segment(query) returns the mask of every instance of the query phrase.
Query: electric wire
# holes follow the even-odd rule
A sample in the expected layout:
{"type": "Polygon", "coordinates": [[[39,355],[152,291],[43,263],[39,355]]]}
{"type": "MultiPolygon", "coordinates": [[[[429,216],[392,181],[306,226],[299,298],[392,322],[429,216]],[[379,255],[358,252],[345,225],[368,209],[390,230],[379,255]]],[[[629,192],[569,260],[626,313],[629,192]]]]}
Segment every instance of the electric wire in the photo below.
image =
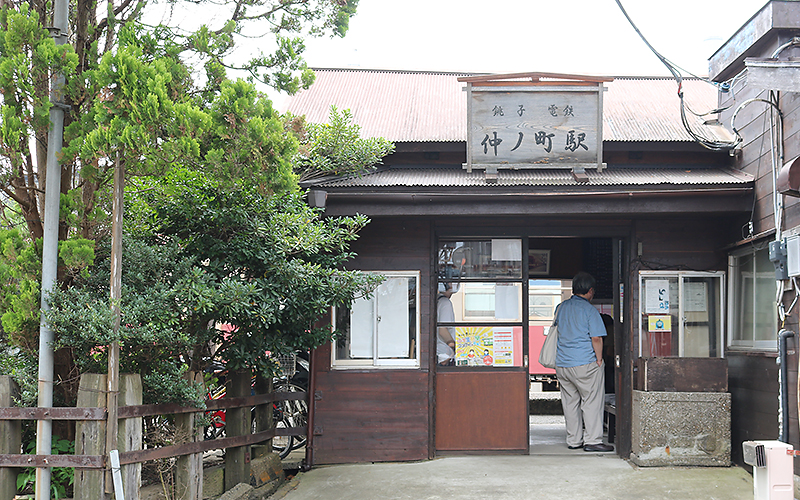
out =
{"type": "MultiPolygon", "coordinates": [[[[645,44],[668,69],[675,79],[678,87],[677,94],[680,100],[680,107],[681,121],[685,129],[695,142],[710,150],[721,151],[725,151],[732,150],[742,142],[741,136],[737,136],[733,141],[722,141],[708,135],[703,130],[697,130],[689,121],[687,117],[687,106],[685,102],[683,90],[683,77],[679,68],[656,50],[648,41],[641,32],[630,17],[622,5],[620,0],[615,0],[617,5],[627,20],[645,44]]],[[[706,116],[722,110],[714,110],[703,114],[699,114],[690,109],[689,112],[697,116],[706,116]]]]}

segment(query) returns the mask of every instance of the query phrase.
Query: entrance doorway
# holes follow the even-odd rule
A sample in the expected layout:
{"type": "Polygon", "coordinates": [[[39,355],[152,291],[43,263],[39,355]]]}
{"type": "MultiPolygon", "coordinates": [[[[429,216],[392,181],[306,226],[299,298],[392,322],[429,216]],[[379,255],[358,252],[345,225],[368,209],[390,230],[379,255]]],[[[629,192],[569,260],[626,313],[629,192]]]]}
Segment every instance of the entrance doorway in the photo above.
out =
{"type": "MultiPolygon", "coordinates": [[[[489,451],[512,453],[535,453],[534,439],[550,440],[564,430],[558,386],[554,370],[545,371],[538,363],[539,351],[556,306],[571,295],[571,278],[583,269],[596,277],[598,283],[595,304],[599,311],[609,315],[613,326],[616,316],[613,290],[618,289],[619,275],[616,271],[613,240],[609,238],[448,238],[440,236],[438,242],[438,286],[436,330],[437,336],[452,339],[451,351],[438,344],[435,377],[435,448],[437,454],[489,451]],[[535,403],[531,396],[534,392],[550,401],[535,403]],[[531,427],[534,417],[550,428],[531,427]]],[[[612,370],[614,354],[612,347],[608,363],[612,370]]],[[[559,440],[566,451],[563,436],[559,440]]]]}
{"type": "MultiPolygon", "coordinates": [[[[560,389],[554,369],[544,368],[538,361],[539,353],[553,321],[557,306],[572,296],[572,276],[582,270],[591,273],[597,281],[595,297],[592,303],[602,317],[606,328],[603,355],[605,363],[605,392],[607,401],[613,402],[615,398],[616,383],[615,364],[615,325],[620,303],[616,301],[612,290],[619,290],[619,275],[615,270],[614,244],[612,238],[561,238],[555,239],[531,238],[529,255],[535,259],[547,249],[552,256],[549,269],[540,268],[538,274],[531,265],[528,282],[528,298],[529,372],[531,384],[529,394],[529,414],[530,454],[574,454],[576,450],[569,450],[566,446],[566,431],[561,403],[560,389]],[[577,261],[579,268],[574,267],[577,261]]],[[[609,418],[605,423],[613,425],[609,418]]]]}

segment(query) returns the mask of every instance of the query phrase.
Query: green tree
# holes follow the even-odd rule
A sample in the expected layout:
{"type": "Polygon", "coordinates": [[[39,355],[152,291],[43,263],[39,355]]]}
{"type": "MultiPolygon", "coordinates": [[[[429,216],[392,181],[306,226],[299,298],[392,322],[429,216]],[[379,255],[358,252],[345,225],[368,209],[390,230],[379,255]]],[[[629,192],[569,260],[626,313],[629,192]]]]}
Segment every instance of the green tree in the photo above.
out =
{"type": "Polygon", "coordinates": [[[295,170],[301,183],[322,177],[336,175],[351,175],[360,174],[371,169],[376,165],[382,163],[382,158],[394,151],[394,143],[381,137],[361,138],[359,125],[353,123],[352,113],[346,109],[340,112],[335,106],[331,106],[328,124],[306,123],[304,117],[288,117],[294,132],[301,138],[300,150],[295,158],[295,170]]]}
{"type": "Polygon", "coordinates": [[[107,361],[105,347],[115,339],[121,343],[121,370],[142,373],[147,402],[177,401],[198,403],[198,395],[181,376],[186,369],[202,370],[210,358],[209,341],[222,347],[216,352],[234,369],[248,369],[271,376],[273,367],[265,352],[284,353],[316,347],[332,338],[329,327],[314,324],[331,306],[348,303],[356,296],[369,293],[376,283],[375,277],[341,269],[343,264],[353,256],[348,247],[368,220],[364,217],[321,218],[319,210],[306,206],[299,191],[266,196],[254,188],[225,191],[199,173],[178,168],[162,179],[152,179],[147,182],[164,188],[135,191],[128,195],[132,212],[129,225],[138,229],[127,234],[123,264],[122,326],[115,337],[106,293],[110,270],[106,245],[100,246],[96,265],[75,281],[75,287],[54,292],[49,319],[62,349],[70,350],[81,371],[104,371],[107,361]],[[237,328],[228,336],[215,326],[225,322],[237,328]]]}
{"type": "MultiPolygon", "coordinates": [[[[12,0],[4,3],[0,13],[0,93],[3,105],[0,109],[0,189],[14,204],[7,207],[21,212],[31,239],[41,237],[48,112],[51,105],[48,84],[51,72],[61,72],[67,79],[65,106],[65,142],[71,144],[84,144],[84,137],[96,130],[96,117],[103,118],[102,108],[115,87],[107,85],[96,73],[108,55],[123,63],[126,55],[148,63],[160,59],[171,76],[167,97],[176,102],[199,96],[207,97],[193,103],[203,108],[221,88],[228,69],[240,69],[272,88],[292,92],[311,84],[313,77],[302,58],[304,36],[345,36],[350,17],[355,13],[357,0],[256,0],[207,3],[200,9],[194,1],[173,1],[165,5],[146,0],[126,1],[99,9],[93,0],[77,0],[70,5],[70,44],[56,47],[46,28],[50,23],[52,3],[36,0],[31,3],[12,0]],[[237,66],[228,61],[240,38],[268,37],[260,46],[273,52],[256,54],[247,62],[237,66]],[[190,11],[199,28],[188,32],[168,19],[163,24],[147,25],[143,21],[171,12],[190,11]],[[188,72],[183,58],[190,55],[205,69],[205,77],[188,72]],[[132,54],[129,49],[132,36],[138,40],[140,54],[132,54]]],[[[65,214],[58,237],[65,240],[75,231],[85,238],[93,239],[105,230],[102,220],[103,189],[108,179],[96,173],[107,164],[108,156],[87,157],[68,147],[62,157],[61,194],[70,197],[73,214],[65,214]]],[[[149,99],[136,102],[144,108],[157,103],[149,99]]],[[[127,139],[110,136],[105,139],[127,139]]]]}

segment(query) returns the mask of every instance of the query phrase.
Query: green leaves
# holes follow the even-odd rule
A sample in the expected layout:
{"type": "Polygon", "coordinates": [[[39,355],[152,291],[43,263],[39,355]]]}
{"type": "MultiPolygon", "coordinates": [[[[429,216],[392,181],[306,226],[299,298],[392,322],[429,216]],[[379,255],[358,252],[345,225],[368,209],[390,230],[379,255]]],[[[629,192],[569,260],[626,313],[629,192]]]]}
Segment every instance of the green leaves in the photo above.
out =
{"type": "Polygon", "coordinates": [[[196,106],[180,97],[174,101],[173,83],[175,75],[169,69],[174,66],[169,58],[146,59],[139,45],[126,45],[118,48],[117,52],[105,53],[98,68],[92,75],[92,82],[100,92],[94,102],[92,116],[94,127],[89,129],[85,136],[76,138],[80,143],[80,152],[85,162],[92,163],[98,159],[109,156],[115,162],[114,154],[127,158],[126,165],[130,174],[137,175],[162,174],[177,161],[196,158],[200,151],[200,139],[210,124],[210,117],[196,106]]]}
{"type": "Polygon", "coordinates": [[[358,175],[373,168],[377,164],[382,163],[382,158],[394,151],[394,144],[383,138],[360,138],[360,126],[353,123],[352,113],[348,110],[340,112],[335,106],[331,106],[329,124],[305,124],[303,120],[295,120],[294,124],[302,138],[299,152],[295,160],[295,170],[301,182],[331,175],[358,175]]]}
{"type": "Polygon", "coordinates": [[[204,149],[204,158],[210,168],[206,170],[226,189],[238,189],[255,185],[264,194],[286,191],[296,189],[296,179],[293,173],[290,160],[297,148],[297,143],[293,136],[285,134],[282,121],[277,113],[272,109],[271,102],[257,92],[252,84],[237,79],[237,82],[223,81],[219,94],[212,103],[209,111],[211,127],[204,149]]]}

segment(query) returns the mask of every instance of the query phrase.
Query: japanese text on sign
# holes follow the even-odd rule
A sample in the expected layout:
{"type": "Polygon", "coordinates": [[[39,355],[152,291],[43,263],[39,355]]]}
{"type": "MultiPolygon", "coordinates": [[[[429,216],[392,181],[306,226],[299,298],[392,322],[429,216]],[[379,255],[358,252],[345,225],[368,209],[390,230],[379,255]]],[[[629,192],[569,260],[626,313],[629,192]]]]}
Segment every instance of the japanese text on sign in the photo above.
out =
{"type": "Polygon", "coordinates": [[[472,91],[470,113],[470,162],[478,164],[537,164],[560,163],[595,163],[599,161],[598,132],[599,101],[596,92],[522,91],[510,92],[472,91]]]}

